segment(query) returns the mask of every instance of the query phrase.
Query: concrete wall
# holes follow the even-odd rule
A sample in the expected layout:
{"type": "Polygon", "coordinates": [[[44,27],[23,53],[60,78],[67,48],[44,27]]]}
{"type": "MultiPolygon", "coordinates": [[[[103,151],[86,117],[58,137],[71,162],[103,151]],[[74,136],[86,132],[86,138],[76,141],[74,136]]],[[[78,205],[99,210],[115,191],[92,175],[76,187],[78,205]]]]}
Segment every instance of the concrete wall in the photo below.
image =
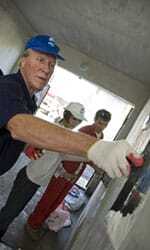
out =
{"type": "Polygon", "coordinates": [[[130,219],[135,221],[134,222],[130,230],[125,239],[118,250],[127,250],[125,249],[132,250],[141,250],[141,249],[145,250],[149,250],[150,248],[150,230],[149,232],[150,226],[150,208],[149,210],[150,204],[150,193],[148,193],[145,198],[144,206],[138,209],[137,214],[135,210],[135,215],[132,216],[134,217],[130,219]]]}
{"type": "Polygon", "coordinates": [[[32,31],[31,27],[27,23],[24,19],[20,12],[18,12],[14,5],[10,1],[4,0],[0,2],[0,35],[1,33],[0,40],[0,67],[4,72],[5,73],[9,73],[13,67],[17,60],[23,48],[24,42],[31,33],[32,31]]]}
{"type": "Polygon", "coordinates": [[[150,115],[150,99],[149,99],[144,107],[140,113],[135,123],[130,132],[128,136],[128,141],[133,144],[135,143],[136,139],[140,132],[145,120],[148,115],[150,115]]]}

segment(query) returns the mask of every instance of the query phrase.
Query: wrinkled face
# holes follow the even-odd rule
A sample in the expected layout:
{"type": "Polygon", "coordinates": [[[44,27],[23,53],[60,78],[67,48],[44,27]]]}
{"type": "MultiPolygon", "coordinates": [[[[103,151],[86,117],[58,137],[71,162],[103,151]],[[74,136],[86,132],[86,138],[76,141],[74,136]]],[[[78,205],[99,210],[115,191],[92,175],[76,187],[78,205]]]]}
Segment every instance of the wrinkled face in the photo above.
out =
{"type": "Polygon", "coordinates": [[[48,82],[52,74],[53,74],[56,62],[56,58],[48,54],[43,53],[29,49],[26,56],[23,56],[21,61],[20,68],[22,74],[28,89],[31,94],[35,92],[40,91],[48,82]]]}
{"type": "Polygon", "coordinates": [[[95,124],[95,132],[99,133],[103,131],[107,126],[109,122],[107,121],[105,121],[100,118],[96,120],[94,124],[95,124]]]}

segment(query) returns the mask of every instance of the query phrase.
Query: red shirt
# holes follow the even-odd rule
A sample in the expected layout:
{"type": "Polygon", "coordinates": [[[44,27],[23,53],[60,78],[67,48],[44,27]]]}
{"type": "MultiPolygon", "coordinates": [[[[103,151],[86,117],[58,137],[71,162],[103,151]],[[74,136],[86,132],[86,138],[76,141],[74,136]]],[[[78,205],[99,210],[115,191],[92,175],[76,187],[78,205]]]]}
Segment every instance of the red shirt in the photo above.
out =
{"type": "MultiPolygon", "coordinates": [[[[63,161],[62,164],[63,162],[63,166],[66,171],[71,174],[76,174],[76,171],[79,173],[77,174],[78,178],[80,177],[84,170],[86,166],[86,163],[83,163],[80,171],[78,172],[79,171],[77,171],[79,167],[81,166],[81,162],[69,161],[63,161]]],[[[79,131],[87,134],[96,138],[95,128],[94,124],[86,126],[85,126],[79,129],[79,131]]],[[[103,138],[103,133],[102,136],[103,138]]]]}

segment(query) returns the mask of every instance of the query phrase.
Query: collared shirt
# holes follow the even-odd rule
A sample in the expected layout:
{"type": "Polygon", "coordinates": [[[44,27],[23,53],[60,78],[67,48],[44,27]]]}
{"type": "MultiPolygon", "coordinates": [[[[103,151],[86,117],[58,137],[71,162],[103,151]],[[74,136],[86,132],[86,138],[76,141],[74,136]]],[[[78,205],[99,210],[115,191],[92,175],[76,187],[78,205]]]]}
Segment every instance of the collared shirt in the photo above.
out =
{"type": "Polygon", "coordinates": [[[88,125],[81,128],[80,131],[81,132],[85,133],[92,136],[97,138],[98,139],[103,139],[104,136],[103,133],[102,131],[100,134],[97,134],[95,131],[95,124],[91,124],[93,125],[88,125]]]}
{"type": "Polygon", "coordinates": [[[4,76],[0,78],[0,175],[4,174],[5,172],[11,168],[16,161],[19,155],[23,149],[25,145],[25,143],[17,140],[15,140],[11,137],[10,133],[6,128],[6,126],[9,120],[14,116],[18,114],[32,114],[35,112],[36,108],[34,97],[34,95],[32,99],[29,93],[25,83],[20,72],[17,72],[19,73],[4,76]]]}

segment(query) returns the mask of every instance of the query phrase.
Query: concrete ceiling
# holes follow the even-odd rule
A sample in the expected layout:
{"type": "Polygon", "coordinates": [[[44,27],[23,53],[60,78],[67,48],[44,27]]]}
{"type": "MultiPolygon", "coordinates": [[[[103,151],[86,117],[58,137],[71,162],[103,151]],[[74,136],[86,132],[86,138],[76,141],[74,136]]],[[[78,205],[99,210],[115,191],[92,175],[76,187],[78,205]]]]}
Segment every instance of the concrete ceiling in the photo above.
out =
{"type": "Polygon", "coordinates": [[[146,0],[75,0],[25,0],[27,1],[13,0],[17,7],[28,20],[36,32],[41,33],[50,33],[59,41],[79,51],[124,73],[135,79],[141,81],[150,90],[150,7],[150,1],[146,0]]]}

